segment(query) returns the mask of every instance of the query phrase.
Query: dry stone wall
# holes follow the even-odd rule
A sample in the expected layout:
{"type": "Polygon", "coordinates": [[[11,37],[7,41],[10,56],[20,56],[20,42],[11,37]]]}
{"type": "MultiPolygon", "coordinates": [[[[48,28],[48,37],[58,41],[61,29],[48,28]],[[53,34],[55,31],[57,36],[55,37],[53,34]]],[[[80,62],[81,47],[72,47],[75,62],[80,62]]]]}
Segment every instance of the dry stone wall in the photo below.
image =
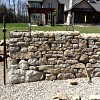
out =
{"type": "Polygon", "coordinates": [[[100,36],[84,35],[83,33],[82,35],[78,32],[71,32],[61,31],[49,32],[37,31],[29,33],[30,32],[19,32],[15,31],[17,32],[10,32],[10,55],[11,59],[10,74],[10,80],[12,84],[19,83],[27,82],[31,82],[45,80],[53,80],[60,79],[58,80],[73,78],[86,77],[85,66],[87,69],[87,70],[91,76],[92,77],[99,77],[100,75],[100,36]]]}

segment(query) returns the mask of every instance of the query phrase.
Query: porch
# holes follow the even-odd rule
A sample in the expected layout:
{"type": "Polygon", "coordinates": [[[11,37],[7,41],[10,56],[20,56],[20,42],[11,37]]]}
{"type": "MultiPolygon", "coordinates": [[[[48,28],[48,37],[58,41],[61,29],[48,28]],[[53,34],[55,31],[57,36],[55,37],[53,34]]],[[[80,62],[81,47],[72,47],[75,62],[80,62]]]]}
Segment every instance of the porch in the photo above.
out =
{"type": "Polygon", "coordinates": [[[38,25],[41,25],[39,26],[43,25],[47,25],[48,23],[48,15],[51,15],[49,17],[51,21],[49,22],[51,22],[51,26],[55,25],[54,24],[54,19],[53,12],[55,12],[57,11],[53,8],[35,8],[29,7],[28,9],[29,19],[29,23],[31,23],[31,16],[33,13],[37,13],[41,14],[42,18],[38,21],[38,25]]]}

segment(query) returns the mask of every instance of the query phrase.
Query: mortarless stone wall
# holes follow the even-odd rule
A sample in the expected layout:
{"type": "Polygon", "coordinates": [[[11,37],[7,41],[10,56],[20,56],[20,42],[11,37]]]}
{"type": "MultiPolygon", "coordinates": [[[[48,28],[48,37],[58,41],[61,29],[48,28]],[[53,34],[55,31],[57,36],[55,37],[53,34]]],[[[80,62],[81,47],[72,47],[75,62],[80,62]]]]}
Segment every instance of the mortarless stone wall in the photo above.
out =
{"type": "Polygon", "coordinates": [[[73,32],[59,31],[51,32],[35,31],[35,32],[28,33],[30,32],[10,32],[10,55],[11,59],[10,74],[10,80],[12,84],[19,83],[27,82],[31,82],[45,80],[54,80],[58,79],[60,80],[64,79],[75,78],[86,77],[86,73],[84,68],[86,67],[92,78],[93,77],[100,77],[100,36],[92,35],[87,35],[83,34],[83,35],[78,32],[73,32]]]}

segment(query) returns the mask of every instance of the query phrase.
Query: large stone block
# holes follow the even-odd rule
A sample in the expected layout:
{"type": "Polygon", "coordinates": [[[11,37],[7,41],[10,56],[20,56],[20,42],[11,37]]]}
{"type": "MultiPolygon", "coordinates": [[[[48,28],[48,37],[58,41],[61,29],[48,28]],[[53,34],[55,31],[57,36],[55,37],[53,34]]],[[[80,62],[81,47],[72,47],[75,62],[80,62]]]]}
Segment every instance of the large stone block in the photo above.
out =
{"type": "Polygon", "coordinates": [[[28,51],[28,48],[26,47],[22,47],[20,51],[20,52],[25,53],[29,52],[28,51]]]}
{"type": "Polygon", "coordinates": [[[78,49],[79,48],[79,44],[73,44],[73,49],[78,49]]]}
{"type": "Polygon", "coordinates": [[[73,56],[75,52],[74,49],[68,49],[64,51],[64,56],[73,56]]]}
{"type": "Polygon", "coordinates": [[[24,71],[20,69],[15,70],[14,68],[14,70],[10,70],[10,74],[11,74],[10,78],[10,82],[13,84],[21,83],[25,82],[25,71],[24,71]]]}
{"type": "Polygon", "coordinates": [[[60,68],[54,68],[56,69],[52,68],[54,69],[49,69],[45,71],[47,73],[54,74],[58,74],[62,71],[61,70],[60,68]]]}
{"type": "Polygon", "coordinates": [[[20,50],[20,48],[18,47],[10,47],[9,50],[10,48],[10,52],[19,52],[20,50]]]}
{"type": "Polygon", "coordinates": [[[89,56],[84,54],[82,54],[79,60],[80,62],[85,63],[85,64],[89,62],[89,56]]]}
{"type": "Polygon", "coordinates": [[[21,60],[18,65],[20,69],[25,70],[29,69],[29,65],[27,61],[23,60],[21,60]]]}
{"type": "Polygon", "coordinates": [[[100,77],[100,72],[96,72],[94,76],[96,77],[100,77]]]}
{"type": "Polygon", "coordinates": [[[87,77],[86,73],[84,72],[81,73],[81,72],[77,73],[76,74],[77,79],[78,78],[87,77]]]}
{"type": "Polygon", "coordinates": [[[30,57],[29,58],[29,53],[27,52],[22,52],[24,53],[20,52],[16,52],[16,54],[12,56],[15,57],[17,58],[15,59],[29,59],[30,57]]]}
{"type": "Polygon", "coordinates": [[[89,59],[89,63],[93,64],[97,62],[97,60],[95,59],[89,59]]]}
{"type": "Polygon", "coordinates": [[[94,48],[92,49],[98,48],[98,45],[92,45],[94,44],[90,45],[89,44],[89,48],[94,48]]]}
{"type": "Polygon", "coordinates": [[[77,39],[72,39],[70,40],[72,44],[78,44],[79,42],[79,40],[77,39]]]}
{"type": "Polygon", "coordinates": [[[17,45],[20,47],[29,45],[26,43],[28,42],[19,42],[21,41],[17,42],[17,45]]]}
{"type": "Polygon", "coordinates": [[[64,61],[62,60],[57,60],[57,65],[64,64],[64,61]]]}
{"type": "Polygon", "coordinates": [[[14,65],[18,64],[18,60],[16,58],[12,58],[14,59],[11,59],[11,65],[14,65]]]}
{"type": "Polygon", "coordinates": [[[71,79],[76,77],[71,73],[59,73],[57,77],[57,79],[61,80],[64,79],[71,79]]]}
{"type": "Polygon", "coordinates": [[[97,68],[99,67],[100,69],[100,63],[96,63],[91,65],[94,67],[97,68]]]}
{"type": "Polygon", "coordinates": [[[10,38],[19,38],[24,34],[21,32],[12,32],[14,31],[10,32],[10,38]]]}
{"type": "Polygon", "coordinates": [[[43,80],[45,76],[43,72],[41,72],[33,70],[27,70],[25,80],[27,82],[32,82],[39,81],[43,80]]]}
{"type": "Polygon", "coordinates": [[[86,40],[79,39],[79,48],[87,48],[88,47],[87,42],[86,40]]]}
{"type": "Polygon", "coordinates": [[[39,65],[47,65],[47,60],[44,56],[43,58],[40,58],[39,61],[39,65]]]}
{"type": "Polygon", "coordinates": [[[76,68],[72,68],[69,66],[70,67],[62,68],[61,69],[61,73],[77,73],[78,71],[78,69],[76,68]]]}
{"type": "Polygon", "coordinates": [[[85,65],[82,63],[77,63],[79,64],[75,64],[69,67],[73,68],[85,68],[85,65]]]}
{"type": "Polygon", "coordinates": [[[50,48],[48,44],[41,44],[41,46],[37,49],[40,51],[46,51],[50,50],[50,48]]]}
{"type": "Polygon", "coordinates": [[[66,60],[65,63],[68,64],[77,64],[78,62],[78,60],[66,60]]]}
{"type": "MultiPolygon", "coordinates": [[[[38,51],[37,52],[36,51],[34,55],[39,58],[43,57],[42,56],[42,52],[38,51]]],[[[44,52],[44,54],[45,54],[45,53],[44,52]]]]}
{"type": "Polygon", "coordinates": [[[30,37],[24,37],[24,41],[27,42],[31,42],[32,40],[32,38],[30,37]]]}
{"type": "Polygon", "coordinates": [[[46,78],[44,79],[48,80],[52,80],[50,81],[56,80],[56,75],[52,74],[46,74],[46,78]]]}
{"type": "Polygon", "coordinates": [[[14,64],[16,65],[10,65],[10,70],[13,69],[14,70],[19,69],[19,68],[18,64],[14,64]]]}
{"type": "Polygon", "coordinates": [[[44,70],[53,69],[55,67],[52,65],[39,65],[41,66],[37,66],[38,70],[44,70]]]}
{"type": "Polygon", "coordinates": [[[37,58],[33,58],[28,60],[29,65],[34,65],[35,66],[39,65],[39,62],[37,58]]]}
{"type": "Polygon", "coordinates": [[[48,64],[53,65],[57,64],[57,58],[49,58],[48,60],[48,64]]]}
{"type": "Polygon", "coordinates": [[[86,66],[86,68],[92,68],[93,67],[91,63],[87,63],[86,66]]]}
{"type": "Polygon", "coordinates": [[[35,46],[28,46],[28,51],[31,52],[37,51],[37,47],[35,46]]]}

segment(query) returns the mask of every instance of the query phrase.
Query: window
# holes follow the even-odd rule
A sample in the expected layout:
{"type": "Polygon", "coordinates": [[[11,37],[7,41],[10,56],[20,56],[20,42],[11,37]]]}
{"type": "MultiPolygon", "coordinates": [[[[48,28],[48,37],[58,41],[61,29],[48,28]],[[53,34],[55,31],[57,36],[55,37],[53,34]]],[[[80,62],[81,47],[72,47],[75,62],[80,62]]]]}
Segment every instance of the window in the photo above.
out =
{"type": "Polygon", "coordinates": [[[35,4],[33,4],[34,9],[35,8],[35,4]]]}
{"type": "Polygon", "coordinates": [[[32,15],[34,19],[40,19],[41,17],[40,18],[41,15],[37,13],[36,13],[32,15]]]}
{"type": "Polygon", "coordinates": [[[48,8],[53,8],[53,6],[52,2],[49,2],[48,4],[48,8]]]}
{"type": "Polygon", "coordinates": [[[40,3],[33,3],[33,7],[36,8],[41,8],[41,7],[40,3]]]}
{"type": "Polygon", "coordinates": [[[51,20],[51,14],[48,14],[48,20],[51,20]]]}
{"type": "Polygon", "coordinates": [[[33,18],[35,18],[35,15],[33,15],[33,18]]]}
{"type": "MultiPolygon", "coordinates": [[[[48,4],[48,8],[53,8],[53,6],[52,2],[49,2],[48,4]]],[[[50,22],[51,18],[51,14],[48,14],[48,19],[50,22]]]]}

